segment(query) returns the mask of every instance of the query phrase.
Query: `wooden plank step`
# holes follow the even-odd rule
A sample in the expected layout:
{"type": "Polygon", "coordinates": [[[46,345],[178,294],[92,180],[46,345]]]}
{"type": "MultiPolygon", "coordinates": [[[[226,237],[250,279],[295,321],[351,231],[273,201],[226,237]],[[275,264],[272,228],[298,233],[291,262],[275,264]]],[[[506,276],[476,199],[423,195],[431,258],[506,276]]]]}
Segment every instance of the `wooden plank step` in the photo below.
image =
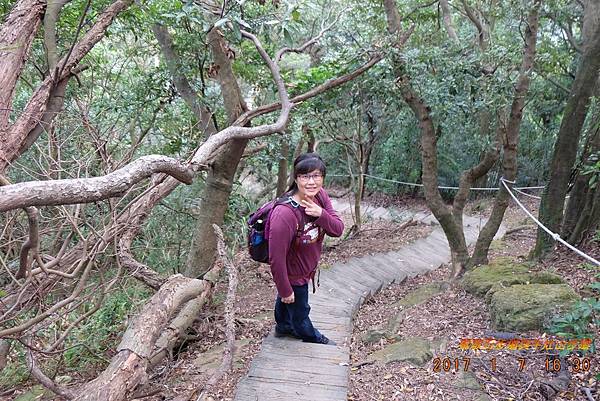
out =
{"type": "Polygon", "coordinates": [[[373,256],[369,257],[369,262],[373,267],[378,268],[383,271],[388,272],[394,279],[393,283],[399,283],[405,280],[408,276],[405,270],[399,268],[395,265],[391,264],[385,260],[385,262],[373,256]]]}
{"type": "Polygon", "coordinates": [[[308,343],[300,340],[288,337],[280,338],[276,338],[272,335],[268,335],[263,341],[259,357],[265,353],[270,353],[282,355],[322,359],[324,363],[332,363],[337,364],[349,361],[348,350],[344,348],[321,344],[308,343]]]}
{"type": "Polygon", "coordinates": [[[421,249],[417,250],[408,247],[398,251],[385,254],[388,257],[400,263],[407,264],[420,272],[428,271],[432,269],[431,257],[425,252],[421,249]]]}
{"type": "Polygon", "coordinates": [[[364,272],[364,266],[360,266],[356,264],[351,260],[341,266],[335,266],[336,271],[339,270],[339,274],[343,275],[345,279],[351,280],[356,283],[365,285],[374,293],[378,292],[382,285],[382,281],[378,278],[369,275],[364,272]]]}
{"type": "Polygon", "coordinates": [[[406,273],[408,277],[414,277],[418,274],[423,272],[423,269],[418,268],[405,262],[404,260],[400,260],[396,258],[391,257],[386,254],[380,254],[373,257],[381,263],[393,266],[397,269],[406,273]]]}
{"type": "Polygon", "coordinates": [[[363,259],[352,263],[356,263],[357,264],[352,266],[357,270],[357,272],[365,276],[372,277],[378,280],[378,285],[374,288],[378,292],[383,288],[389,286],[395,279],[392,274],[382,271],[376,267],[373,262],[368,259],[363,259]]]}
{"type": "Polygon", "coordinates": [[[248,377],[259,378],[278,379],[293,383],[312,385],[341,386],[348,380],[348,374],[345,368],[339,373],[332,369],[334,366],[325,366],[314,363],[307,365],[300,365],[296,363],[292,364],[286,364],[285,361],[279,360],[278,362],[283,362],[286,368],[276,367],[274,363],[272,367],[258,366],[254,366],[248,373],[248,377]]]}
{"type": "Polygon", "coordinates": [[[354,280],[348,278],[344,276],[343,271],[329,271],[324,275],[323,273],[321,276],[322,281],[326,281],[328,285],[334,284],[335,285],[342,289],[346,289],[356,294],[356,295],[366,297],[370,296],[371,288],[365,285],[354,280]]]}
{"type": "Polygon", "coordinates": [[[238,390],[235,397],[235,401],[288,401],[297,399],[315,401],[347,401],[347,385],[333,386],[327,386],[315,384],[298,384],[279,379],[256,378],[248,377],[238,386],[238,390]]]}

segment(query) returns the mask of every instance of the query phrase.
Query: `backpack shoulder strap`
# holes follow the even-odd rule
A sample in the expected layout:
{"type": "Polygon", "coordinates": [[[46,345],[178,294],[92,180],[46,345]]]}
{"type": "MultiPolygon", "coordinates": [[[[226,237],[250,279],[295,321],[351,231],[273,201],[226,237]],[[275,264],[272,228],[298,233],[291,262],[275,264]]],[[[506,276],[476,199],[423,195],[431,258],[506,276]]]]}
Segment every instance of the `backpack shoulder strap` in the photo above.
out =
{"type": "Polygon", "coordinates": [[[284,205],[292,210],[297,219],[296,242],[302,235],[304,227],[304,217],[302,213],[299,208],[299,204],[290,197],[288,197],[285,199],[277,200],[274,207],[278,205],[284,205]]]}

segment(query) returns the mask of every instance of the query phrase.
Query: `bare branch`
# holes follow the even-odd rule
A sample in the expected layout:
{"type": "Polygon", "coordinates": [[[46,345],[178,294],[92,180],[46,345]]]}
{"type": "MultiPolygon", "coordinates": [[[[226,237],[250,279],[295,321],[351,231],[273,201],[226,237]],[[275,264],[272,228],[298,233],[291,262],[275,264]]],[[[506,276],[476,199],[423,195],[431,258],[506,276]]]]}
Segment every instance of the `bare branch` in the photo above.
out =
{"type": "Polygon", "coordinates": [[[82,203],[88,203],[121,195],[134,184],[151,175],[158,172],[166,173],[187,184],[192,183],[194,173],[192,169],[169,157],[157,155],[143,156],[124,167],[104,176],[88,178],[24,182],[0,187],[0,212],[28,206],[41,206],[82,203]]]}
{"type": "Polygon", "coordinates": [[[422,4],[415,6],[412,10],[408,12],[404,18],[407,19],[408,19],[415,13],[420,9],[429,7],[437,3],[438,3],[439,0],[431,0],[422,4]]]}
{"type": "MultiPolygon", "coordinates": [[[[2,330],[0,330],[0,338],[5,337],[24,332],[43,320],[47,318],[72,302],[83,292],[86,282],[89,277],[92,266],[94,265],[93,260],[90,260],[87,264],[73,292],[66,298],[58,302],[42,313],[40,313],[34,317],[19,325],[2,330]]],[[[16,302],[15,306],[19,304],[16,302]]]]}
{"type": "Polygon", "coordinates": [[[135,228],[129,230],[123,234],[119,240],[118,245],[117,256],[119,261],[129,272],[132,276],[157,291],[166,281],[159,273],[138,261],[134,258],[130,248],[133,240],[140,230],[141,222],[140,224],[136,224],[135,228]]]}
{"type": "MultiPolygon", "coordinates": [[[[35,207],[26,207],[23,209],[27,212],[29,227],[29,235],[27,240],[22,244],[19,256],[19,269],[14,277],[17,279],[23,278],[30,274],[31,266],[29,262],[29,254],[33,249],[34,258],[39,258],[39,235],[38,212],[35,207]]],[[[11,185],[9,181],[4,176],[0,176],[0,186],[4,186],[11,185]]]]}
{"type": "MultiPolygon", "coordinates": [[[[54,393],[68,399],[72,399],[74,397],[74,393],[67,389],[63,388],[57,384],[45,374],[42,371],[37,365],[32,349],[28,347],[27,353],[26,354],[27,364],[32,374],[38,381],[41,384],[46,388],[50,390],[54,393]]],[[[29,345],[26,341],[25,345],[29,345]]]]}
{"type": "MultiPolygon", "coordinates": [[[[294,106],[309,99],[352,80],[359,76],[383,59],[383,55],[379,54],[374,54],[367,63],[352,72],[337,78],[331,79],[320,85],[306,92],[291,99],[290,101],[294,106]]],[[[245,125],[254,118],[277,110],[281,107],[281,103],[272,103],[272,104],[261,106],[242,114],[235,123],[237,125],[245,125]]]]}
{"type": "Polygon", "coordinates": [[[322,29],[317,36],[307,41],[299,47],[295,48],[290,48],[286,47],[279,50],[275,57],[275,63],[279,63],[284,54],[289,52],[300,53],[304,52],[306,49],[319,41],[327,31],[331,29],[338,21],[340,17],[344,12],[343,10],[335,19],[332,23],[322,29]]]}
{"type": "Polygon", "coordinates": [[[253,148],[247,149],[244,152],[244,153],[242,157],[248,157],[260,152],[268,147],[268,144],[264,143],[259,145],[258,145],[253,148]]]}

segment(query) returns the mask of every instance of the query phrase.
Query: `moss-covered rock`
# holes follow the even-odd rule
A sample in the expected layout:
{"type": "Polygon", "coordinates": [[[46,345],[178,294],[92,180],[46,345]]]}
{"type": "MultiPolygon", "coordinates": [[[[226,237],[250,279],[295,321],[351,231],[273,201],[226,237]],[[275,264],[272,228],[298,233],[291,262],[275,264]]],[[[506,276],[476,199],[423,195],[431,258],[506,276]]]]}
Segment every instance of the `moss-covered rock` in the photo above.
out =
{"type": "Polygon", "coordinates": [[[375,352],[368,357],[369,361],[380,361],[386,363],[397,361],[407,361],[418,366],[423,366],[431,359],[433,355],[430,348],[430,344],[426,339],[418,337],[411,337],[387,346],[383,349],[375,352]]]}
{"type": "Polygon", "coordinates": [[[514,285],[535,283],[544,284],[561,284],[564,282],[560,276],[547,272],[531,273],[526,265],[515,263],[509,258],[498,258],[488,265],[482,266],[466,273],[465,274],[462,281],[463,288],[468,292],[480,296],[487,296],[488,302],[495,292],[501,289],[514,285]]]}
{"type": "Polygon", "coordinates": [[[28,391],[22,394],[14,399],[16,401],[38,401],[42,399],[49,399],[50,395],[53,394],[50,390],[45,389],[42,385],[35,385],[28,391]]]}
{"type": "Polygon", "coordinates": [[[496,329],[510,331],[541,330],[553,315],[559,310],[567,310],[579,297],[572,288],[565,284],[530,284],[526,285],[515,285],[505,288],[499,289],[491,296],[490,311],[493,323],[496,329]]]}
{"type": "Polygon", "coordinates": [[[449,284],[442,282],[434,282],[427,284],[421,286],[415,290],[410,292],[399,301],[392,305],[402,309],[410,307],[415,306],[427,301],[436,295],[446,290],[449,284]]]}
{"type": "MultiPolygon", "coordinates": [[[[193,362],[198,371],[210,375],[214,374],[221,364],[223,355],[224,343],[213,347],[205,352],[200,354],[193,362]]],[[[244,366],[243,362],[241,358],[242,352],[250,343],[249,339],[244,338],[235,341],[235,345],[233,359],[233,364],[236,369],[244,366]]]]}
{"type": "Polygon", "coordinates": [[[459,372],[454,385],[457,388],[475,390],[482,390],[483,388],[476,376],[473,372],[467,372],[461,371],[463,372],[459,372]]]}
{"type": "Polygon", "coordinates": [[[376,329],[372,329],[362,334],[361,339],[364,343],[371,344],[379,342],[381,339],[386,338],[389,334],[386,330],[376,329]]]}

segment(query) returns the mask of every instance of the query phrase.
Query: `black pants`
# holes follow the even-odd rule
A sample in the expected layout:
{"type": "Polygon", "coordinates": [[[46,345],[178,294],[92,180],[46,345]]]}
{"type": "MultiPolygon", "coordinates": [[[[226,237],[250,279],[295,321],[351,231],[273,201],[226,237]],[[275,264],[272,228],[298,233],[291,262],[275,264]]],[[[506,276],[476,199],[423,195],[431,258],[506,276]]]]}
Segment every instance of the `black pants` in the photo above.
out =
{"type": "Polygon", "coordinates": [[[309,317],[310,307],[308,303],[308,284],[298,286],[292,286],[295,299],[294,303],[288,304],[282,302],[278,294],[275,304],[275,311],[276,328],[277,332],[285,334],[291,334],[301,338],[306,342],[320,342],[322,335],[318,330],[314,328],[312,323],[309,317]]]}

